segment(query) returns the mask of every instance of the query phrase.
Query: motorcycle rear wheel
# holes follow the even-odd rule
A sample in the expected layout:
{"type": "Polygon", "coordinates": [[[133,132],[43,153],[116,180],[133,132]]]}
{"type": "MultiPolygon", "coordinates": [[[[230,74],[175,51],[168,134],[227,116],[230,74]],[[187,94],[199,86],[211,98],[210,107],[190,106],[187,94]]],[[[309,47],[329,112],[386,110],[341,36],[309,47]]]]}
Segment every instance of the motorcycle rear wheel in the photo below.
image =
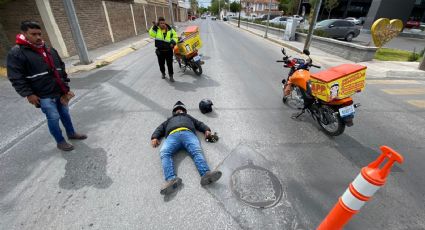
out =
{"type": "Polygon", "coordinates": [[[201,74],[202,76],[202,71],[203,73],[201,65],[199,62],[193,62],[192,64],[192,68],[196,75],[200,76],[201,74]]]}
{"type": "Polygon", "coordinates": [[[321,109],[321,116],[318,120],[318,122],[322,129],[327,135],[332,136],[336,136],[340,135],[344,132],[345,128],[345,124],[342,119],[334,108],[331,107],[326,105],[323,105],[321,109]]]}

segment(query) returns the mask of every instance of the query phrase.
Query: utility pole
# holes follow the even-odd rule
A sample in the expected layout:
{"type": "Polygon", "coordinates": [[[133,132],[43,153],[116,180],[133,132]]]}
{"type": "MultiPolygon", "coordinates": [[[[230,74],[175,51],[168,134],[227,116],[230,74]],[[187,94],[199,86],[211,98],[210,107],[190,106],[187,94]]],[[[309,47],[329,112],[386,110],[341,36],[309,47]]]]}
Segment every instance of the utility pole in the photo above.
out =
{"type": "Polygon", "coordinates": [[[303,0],[299,0],[299,4],[297,12],[297,15],[300,15],[300,11],[303,0]]]}
{"type": "Polygon", "coordinates": [[[242,5],[241,4],[241,0],[238,2],[240,3],[239,8],[238,24],[239,29],[240,27],[240,23],[241,15],[241,11],[242,5]]]}
{"type": "Polygon", "coordinates": [[[174,15],[172,3],[172,0],[169,0],[169,9],[171,17],[171,23],[174,28],[174,15]]]}
{"type": "Polygon", "coordinates": [[[424,55],[422,60],[419,66],[420,71],[421,70],[424,70],[425,72],[425,55],[424,55]]]}
{"type": "Polygon", "coordinates": [[[63,0],[64,4],[65,11],[67,15],[69,22],[70,22],[71,32],[74,39],[75,45],[77,48],[78,53],[80,61],[80,64],[84,64],[86,65],[90,63],[87,47],[82,34],[78,20],[75,10],[73,2],[73,0],[63,0]]]}
{"type": "Polygon", "coordinates": [[[220,5],[220,1],[222,0],[218,0],[218,3],[219,7],[218,8],[219,20],[221,20],[221,16],[220,5]]]}
{"type": "Polygon", "coordinates": [[[268,15],[267,18],[266,29],[265,33],[264,38],[267,38],[268,36],[269,22],[270,18],[270,14],[272,2],[272,0],[270,0],[269,3],[268,15]]]}
{"type": "Polygon", "coordinates": [[[322,2],[322,0],[316,0],[316,4],[315,8],[312,22],[310,24],[309,28],[309,32],[308,32],[304,47],[304,49],[306,49],[308,50],[310,46],[312,38],[313,30],[318,17],[318,15],[322,2]]]}

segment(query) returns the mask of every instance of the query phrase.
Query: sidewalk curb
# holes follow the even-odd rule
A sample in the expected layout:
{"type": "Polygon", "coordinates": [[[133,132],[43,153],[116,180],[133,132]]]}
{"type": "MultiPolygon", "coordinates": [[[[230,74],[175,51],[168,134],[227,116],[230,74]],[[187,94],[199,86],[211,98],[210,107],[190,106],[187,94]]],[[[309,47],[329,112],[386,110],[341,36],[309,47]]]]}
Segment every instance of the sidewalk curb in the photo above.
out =
{"type": "Polygon", "coordinates": [[[263,38],[270,41],[285,47],[299,53],[302,53],[302,51],[296,47],[286,43],[269,37],[265,38],[264,35],[262,35],[253,31],[241,27],[237,27],[237,26],[230,22],[229,25],[231,25],[237,28],[248,32],[255,35],[263,38]]]}
{"type": "MultiPolygon", "coordinates": [[[[411,70],[407,71],[399,70],[374,71],[373,71],[372,69],[372,73],[368,74],[369,78],[379,78],[398,79],[402,78],[413,79],[421,79],[421,80],[425,79],[425,71],[417,70],[411,70]]],[[[263,38],[268,40],[285,47],[299,53],[303,53],[300,49],[296,47],[279,40],[277,40],[273,38],[264,38],[264,36],[263,35],[245,28],[239,27],[233,23],[229,21],[229,25],[236,27],[236,29],[240,29],[248,32],[252,34],[263,38]]],[[[365,65],[367,65],[361,62],[357,64],[365,65]]],[[[369,67],[372,68],[374,67],[369,67]]]]}
{"type": "Polygon", "coordinates": [[[116,50],[96,58],[96,59],[93,63],[86,65],[78,65],[70,67],[67,68],[67,73],[70,74],[84,71],[88,71],[110,64],[116,60],[129,54],[137,50],[142,48],[150,43],[151,43],[152,39],[150,38],[145,38],[140,41],[135,42],[122,48],[116,50]]]}
{"type": "Polygon", "coordinates": [[[7,77],[7,71],[6,67],[0,66],[0,77],[8,78],[7,77]]]}

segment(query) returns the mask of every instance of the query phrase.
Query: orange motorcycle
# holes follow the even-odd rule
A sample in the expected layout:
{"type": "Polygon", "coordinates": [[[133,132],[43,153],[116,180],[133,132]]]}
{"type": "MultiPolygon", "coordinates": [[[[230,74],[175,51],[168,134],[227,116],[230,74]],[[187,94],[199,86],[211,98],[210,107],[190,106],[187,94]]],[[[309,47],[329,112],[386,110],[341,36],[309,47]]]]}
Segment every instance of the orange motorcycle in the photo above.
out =
{"type": "Polygon", "coordinates": [[[312,115],[313,119],[317,121],[324,132],[328,135],[333,136],[337,136],[343,133],[346,126],[352,126],[356,108],[361,105],[353,103],[352,95],[363,90],[365,86],[365,77],[366,67],[355,64],[344,64],[313,74],[308,70],[312,67],[321,68],[320,66],[314,65],[308,50],[304,50],[303,54],[307,55],[308,59],[292,58],[287,55],[284,48],[282,48],[283,59],[276,62],[283,62],[285,68],[290,68],[287,79],[282,80],[283,86],[283,102],[293,108],[299,109],[302,111],[294,115],[293,118],[298,118],[307,111],[312,115]]]}

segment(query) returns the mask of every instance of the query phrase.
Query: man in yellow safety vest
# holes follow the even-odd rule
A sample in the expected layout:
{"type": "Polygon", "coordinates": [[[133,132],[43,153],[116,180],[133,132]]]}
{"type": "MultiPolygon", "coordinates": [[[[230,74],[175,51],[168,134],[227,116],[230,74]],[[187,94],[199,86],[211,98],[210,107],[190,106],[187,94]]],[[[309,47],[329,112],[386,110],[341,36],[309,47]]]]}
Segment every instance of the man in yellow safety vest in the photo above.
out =
{"type": "Polygon", "coordinates": [[[165,79],[165,60],[167,63],[168,73],[171,82],[174,82],[173,75],[173,49],[177,42],[177,33],[170,25],[166,24],[164,17],[159,17],[157,23],[153,21],[153,25],[149,31],[150,36],[155,39],[156,54],[158,59],[158,63],[162,74],[162,78],[165,79]]]}

